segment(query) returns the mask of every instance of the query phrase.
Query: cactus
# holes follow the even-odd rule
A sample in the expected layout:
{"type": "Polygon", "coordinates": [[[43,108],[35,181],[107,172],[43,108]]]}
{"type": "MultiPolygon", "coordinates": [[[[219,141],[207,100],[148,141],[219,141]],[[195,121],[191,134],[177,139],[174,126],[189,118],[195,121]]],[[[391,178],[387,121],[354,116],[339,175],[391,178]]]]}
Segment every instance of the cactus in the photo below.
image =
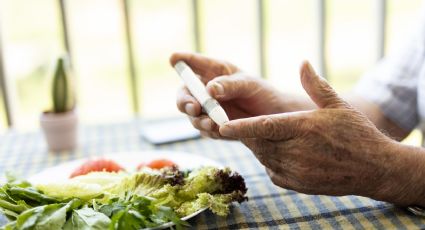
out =
{"type": "Polygon", "coordinates": [[[58,59],[53,80],[52,88],[53,110],[54,113],[61,113],[69,111],[74,108],[74,97],[69,76],[69,72],[67,63],[63,57],[58,59]]]}

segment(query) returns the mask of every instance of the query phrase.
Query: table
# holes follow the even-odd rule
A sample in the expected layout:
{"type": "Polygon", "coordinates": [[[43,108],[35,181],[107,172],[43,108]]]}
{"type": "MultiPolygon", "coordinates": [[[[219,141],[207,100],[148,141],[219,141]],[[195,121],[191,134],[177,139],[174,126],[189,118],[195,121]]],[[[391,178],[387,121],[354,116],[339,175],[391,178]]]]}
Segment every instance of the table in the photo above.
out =
{"type": "MultiPolygon", "coordinates": [[[[232,208],[232,214],[225,218],[216,216],[207,211],[190,220],[193,229],[250,229],[254,228],[267,229],[284,229],[289,228],[300,229],[382,229],[395,228],[400,229],[425,228],[425,218],[420,218],[390,204],[356,196],[335,197],[306,195],[274,186],[267,176],[264,169],[247,148],[237,141],[224,141],[205,139],[201,139],[164,145],[156,147],[140,139],[139,131],[143,124],[138,120],[124,123],[93,126],[84,127],[80,128],[80,144],[78,149],[72,152],[54,153],[47,152],[43,137],[39,132],[27,133],[20,133],[10,132],[0,136],[0,173],[3,174],[7,170],[11,170],[25,177],[48,167],[70,160],[85,157],[119,152],[138,151],[143,155],[143,150],[150,149],[175,150],[196,154],[201,154],[229,166],[243,175],[247,183],[249,201],[241,204],[235,204],[232,208]]],[[[0,217],[0,226],[6,222],[4,217],[0,217]]]]}

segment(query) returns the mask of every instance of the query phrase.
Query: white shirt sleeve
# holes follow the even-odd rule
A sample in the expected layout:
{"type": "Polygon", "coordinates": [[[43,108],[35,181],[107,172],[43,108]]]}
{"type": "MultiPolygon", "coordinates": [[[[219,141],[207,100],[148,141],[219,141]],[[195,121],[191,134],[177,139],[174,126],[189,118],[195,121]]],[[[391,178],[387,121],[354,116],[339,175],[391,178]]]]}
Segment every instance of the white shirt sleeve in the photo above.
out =
{"type": "Polygon", "coordinates": [[[414,36],[404,46],[400,52],[392,54],[382,60],[369,72],[363,77],[355,88],[354,92],[365,99],[378,105],[386,117],[405,130],[410,131],[416,127],[419,123],[418,108],[418,81],[421,73],[424,74],[421,70],[425,67],[425,17],[418,26],[414,36]]]}

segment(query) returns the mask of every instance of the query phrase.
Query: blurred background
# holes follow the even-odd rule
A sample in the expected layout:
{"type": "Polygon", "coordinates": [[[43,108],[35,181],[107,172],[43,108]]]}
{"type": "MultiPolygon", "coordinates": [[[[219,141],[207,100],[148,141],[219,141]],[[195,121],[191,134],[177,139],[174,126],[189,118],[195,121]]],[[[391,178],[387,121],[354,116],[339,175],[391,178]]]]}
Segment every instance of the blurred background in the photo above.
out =
{"type": "Polygon", "coordinates": [[[52,66],[59,53],[69,50],[74,70],[77,90],[77,106],[80,120],[86,124],[126,121],[135,117],[152,118],[170,117],[178,114],[175,104],[175,95],[181,81],[168,63],[169,55],[176,50],[194,51],[232,62],[250,73],[266,78],[281,90],[302,93],[298,73],[299,64],[305,59],[309,59],[340,93],[350,90],[357,80],[385,54],[401,45],[418,19],[421,0],[219,0],[40,0],[30,3],[26,0],[1,0],[0,23],[1,44],[0,55],[3,84],[0,101],[0,131],[4,132],[12,125],[13,129],[21,131],[38,129],[40,113],[50,107],[50,83],[52,76],[52,66]]]}

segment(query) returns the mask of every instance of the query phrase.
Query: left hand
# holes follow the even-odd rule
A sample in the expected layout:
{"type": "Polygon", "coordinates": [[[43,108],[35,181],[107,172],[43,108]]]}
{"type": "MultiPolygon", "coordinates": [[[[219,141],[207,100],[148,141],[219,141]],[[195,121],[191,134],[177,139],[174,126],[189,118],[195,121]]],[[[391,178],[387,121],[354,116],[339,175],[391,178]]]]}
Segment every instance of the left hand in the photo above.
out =
{"type": "Polygon", "coordinates": [[[271,179],[276,185],[308,194],[343,195],[353,194],[371,197],[378,199],[385,199],[381,193],[389,189],[386,182],[397,173],[397,165],[402,165],[403,158],[396,156],[404,154],[394,154],[394,148],[398,143],[392,140],[378,130],[363,114],[356,110],[338,96],[325,80],[316,74],[308,62],[304,62],[301,68],[301,81],[304,89],[320,109],[314,110],[261,116],[235,120],[225,123],[219,130],[221,135],[239,139],[250,148],[265,167],[271,179]]]}

